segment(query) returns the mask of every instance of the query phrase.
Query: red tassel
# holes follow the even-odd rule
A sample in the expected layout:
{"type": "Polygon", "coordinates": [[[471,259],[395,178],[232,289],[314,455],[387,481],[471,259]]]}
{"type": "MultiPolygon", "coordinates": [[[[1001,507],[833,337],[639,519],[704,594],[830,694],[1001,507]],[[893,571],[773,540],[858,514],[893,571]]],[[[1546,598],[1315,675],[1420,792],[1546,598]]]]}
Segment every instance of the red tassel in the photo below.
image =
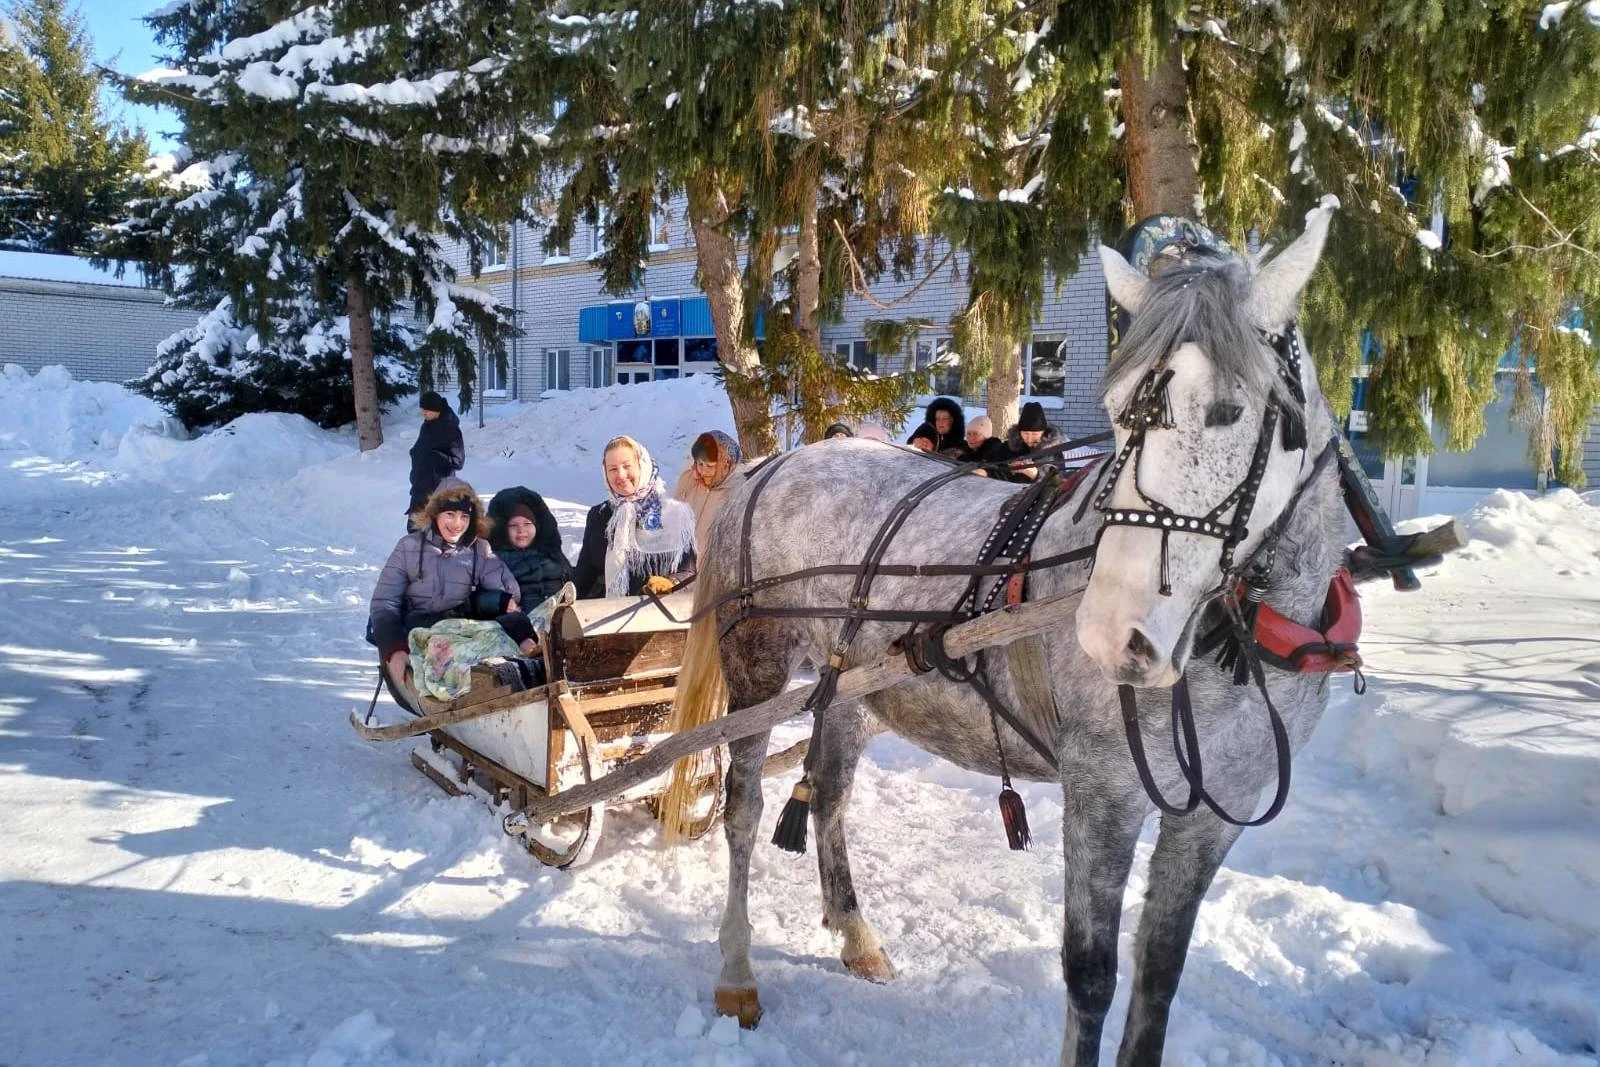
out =
{"type": "Polygon", "coordinates": [[[999,804],[1009,847],[1013,850],[1028,850],[1031,839],[1024,802],[1021,796],[1006,781],[999,795],[999,804]]]}

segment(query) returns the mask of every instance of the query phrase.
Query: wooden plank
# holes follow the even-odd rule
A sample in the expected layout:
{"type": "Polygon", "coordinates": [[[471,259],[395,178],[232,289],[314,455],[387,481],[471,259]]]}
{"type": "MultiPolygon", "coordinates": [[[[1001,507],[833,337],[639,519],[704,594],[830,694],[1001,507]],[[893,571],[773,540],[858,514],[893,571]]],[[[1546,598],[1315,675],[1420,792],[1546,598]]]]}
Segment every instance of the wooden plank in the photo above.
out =
{"type": "MultiPolygon", "coordinates": [[[[561,609],[555,626],[564,640],[588,639],[599,635],[648,631],[687,630],[687,624],[674,622],[661,612],[649,597],[630,597],[581,600],[561,609]]],[[[691,615],[693,608],[693,590],[685,589],[663,597],[662,601],[676,618],[685,619],[691,615]]]]}
{"type": "Polygon", "coordinates": [[[676,696],[676,686],[641,691],[616,693],[603,696],[589,697],[579,692],[573,693],[570,702],[590,718],[605,712],[662,703],[671,704],[676,696]]]}
{"type": "MultiPolygon", "coordinates": [[[[762,732],[802,712],[814,686],[793,689],[760,704],[676,734],[630,764],[598,780],[531,803],[526,812],[534,822],[544,822],[620,794],[632,786],[661,774],[679,758],[762,732]]],[[[1072,594],[1009,606],[951,628],[944,639],[945,653],[958,660],[985,648],[999,646],[1069,622],[1077,612],[1081,591],[1072,594]]],[[[880,660],[843,671],[838,680],[835,701],[855,699],[904,682],[915,674],[903,654],[893,645],[880,660]]]]}
{"type": "Polygon", "coordinates": [[[371,741],[388,741],[414,736],[543,700],[545,695],[541,689],[513,691],[508,687],[500,687],[502,695],[467,705],[445,705],[434,702],[441,709],[421,717],[417,717],[397,723],[374,727],[364,724],[354,711],[350,712],[350,725],[363,739],[371,741]]]}
{"type": "Polygon", "coordinates": [[[676,668],[681,664],[686,636],[684,631],[673,632],[612,634],[562,643],[561,677],[573,685],[614,680],[624,680],[640,672],[676,668]]]}

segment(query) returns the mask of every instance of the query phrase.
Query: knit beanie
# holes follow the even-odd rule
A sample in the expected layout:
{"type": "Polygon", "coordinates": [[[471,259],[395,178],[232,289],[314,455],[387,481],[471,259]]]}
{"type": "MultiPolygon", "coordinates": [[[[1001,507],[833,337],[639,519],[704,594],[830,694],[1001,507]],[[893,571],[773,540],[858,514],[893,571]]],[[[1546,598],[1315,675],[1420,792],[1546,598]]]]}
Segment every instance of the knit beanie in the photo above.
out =
{"type": "Polygon", "coordinates": [[[451,410],[446,400],[439,393],[432,391],[426,391],[419,397],[419,408],[439,413],[445,413],[451,410]]]}
{"type": "Polygon", "coordinates": [[[1041,405],[1037,402],[1029,402],[1022,407],[1018,424],[1019,431],[1048,431],[1049,425],[1041,405]]]}

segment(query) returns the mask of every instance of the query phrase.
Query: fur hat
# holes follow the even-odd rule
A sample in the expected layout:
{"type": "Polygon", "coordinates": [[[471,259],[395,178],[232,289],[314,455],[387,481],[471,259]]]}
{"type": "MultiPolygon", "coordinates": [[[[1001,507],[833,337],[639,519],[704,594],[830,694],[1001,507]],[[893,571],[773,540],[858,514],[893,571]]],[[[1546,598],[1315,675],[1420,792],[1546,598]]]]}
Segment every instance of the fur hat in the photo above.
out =
{"type": "Polygon", "coordinates": [[[846,424],[842,422],[837,422],[828,426],[824,434],[824,439],[832,439],[837,435],[841,435],[848,438],[856,436],[851,428],[846,424]]]}
{"type": "Polygon", "coordinates": [[[430,390],[422,393],[419,399],[419,407],[424,410],[436,412],[442,414],[451,412],[448,402],[438,393],[430,390]]]}
{"type": "Polygon", "coordinates": [[[1020,431],[1047,431],[1050,427],[1041,404],[1037,402],[1027,402],[1022,408],[1017,426],[1020,431]]]}
{"type": "Polygon", "coordinates": [[[929,424],[925,422],[917,427],[907,439],[907,443],[909,444],[920,438],[927,440],[931,446],[936,444],[938,440],[938,436],[933,427],[929,424]]]}
{"type": "Polygon", "coordinates": [[[412,515],[413,525],[418,531],[432,528],[435,517],[449,505],[465,505],[471,520],[469,531],[479,537],[488,538],[492,525],[484,512],[477,494],[470,484],[458,478],[451,477],[443,480],[421,509],[412,515]]]}

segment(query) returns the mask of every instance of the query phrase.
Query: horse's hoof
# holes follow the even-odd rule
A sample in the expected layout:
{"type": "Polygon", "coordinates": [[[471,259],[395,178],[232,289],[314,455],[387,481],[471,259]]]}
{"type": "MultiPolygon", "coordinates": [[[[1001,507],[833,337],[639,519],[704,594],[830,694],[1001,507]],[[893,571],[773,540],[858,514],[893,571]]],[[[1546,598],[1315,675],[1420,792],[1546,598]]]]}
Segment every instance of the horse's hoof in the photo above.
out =
{"type": "Polygon", "coordinates": [[[886,954],[881,948],[872,952],[854,959],[844,959],[843,961],[848,970],[857,976],[876,983],[886,983],[894,977],[893,968],[886,954]]]}
{"type": "Polygon", "coordinates": [[[715,1008],[718,1015],[736,1017],[742,1029],[755,1029],[763,1013],[760,1005],[757,989],[741,989],[719,988],[715,992],[715,1008]]]}

